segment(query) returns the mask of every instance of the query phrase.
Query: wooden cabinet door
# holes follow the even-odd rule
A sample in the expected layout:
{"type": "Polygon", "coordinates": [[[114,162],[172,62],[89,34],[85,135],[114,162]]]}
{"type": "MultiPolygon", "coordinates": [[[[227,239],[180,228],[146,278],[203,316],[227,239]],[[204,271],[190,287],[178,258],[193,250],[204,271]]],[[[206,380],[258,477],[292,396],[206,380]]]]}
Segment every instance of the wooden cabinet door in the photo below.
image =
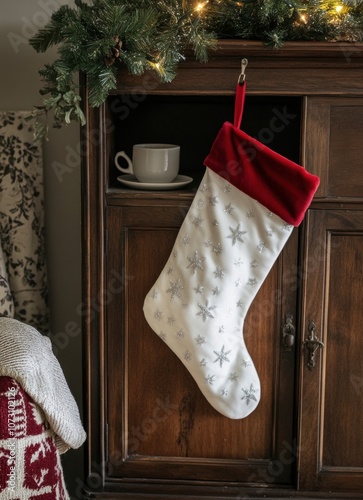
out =
{"type": "Polygon", "coordinates": [[[300,396],[301,411],[299,433],[299,485],[301,489],[317,490],[348,490],[363,491],[363,338],[362,334],[363,314],[363,210],[311,210],[308,216],[303,281],[303,304],[301,329],[304,342],[315,332],[316,338],[325,345],[316,350],[314,357],[309,356],[309,344],[304,344],[301,354],[301,380],[302,388],[300,396]]]}
{"type": "Polygon", "coordinates": [[[267,486],[294,486],[296,447],[293,421],[295,357],[294,348],[285,351],[282,341],[284,323],[289,314],[294,324],[296,317],[296,267],[298,234],[295,230],[258,294],[246,318],[244,334],[247,346],[261,379],[262,395],[258,408],[248,417],[241,420],[231,420],[221,415],[210,406],[200,392],[196,384],[179,360],[150,328],[144,318],[142,309],[144,298],[161,271],[168,257],[190,202],[177,203],[172,200],[143,200],[138,197],[138,206],[122,206],[122,202],[107,208],[108,241],[107,246],[107,283],[115,276],[123,276],[122,292],[108,301],[106,316],[104,405],[108,431],[104,471],[104,491],[127,491],[141,494],[181,494],[180,499],[202,493],[221,498],[236,497],[243,486],[260,486],[264,492],[267,486]]]}
{"type": "Polygon", "coordinates": [[[363,165],[362,145],[363,141],[363,98],[327,97],[314,97],[307,99],[305,107],[305,116],[303,140],[303,158],[304,164],[308,171],[314,173],[320,177],[320,185],[314,199],[343,197],[352,198],[356,197],[363,198],[363,177],[362,173],[363,165]]]}

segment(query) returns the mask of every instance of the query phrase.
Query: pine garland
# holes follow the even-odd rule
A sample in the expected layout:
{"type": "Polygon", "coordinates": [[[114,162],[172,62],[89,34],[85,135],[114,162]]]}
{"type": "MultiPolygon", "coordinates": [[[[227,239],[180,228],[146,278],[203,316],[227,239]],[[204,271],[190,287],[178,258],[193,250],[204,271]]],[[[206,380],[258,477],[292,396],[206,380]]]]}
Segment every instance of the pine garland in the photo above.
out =
{"type": "MultiPolygon", "coordinates": [[[[148,70],[156,71],[162,81],[169,82],[175,77],[177,65],[184,57],[182,52],[186,46],[193,46],[196,59],[206,62],[208,50],[216,44],[215,35],[206,30],[203,21],[191,7],[182,0],[94,0],[90,3],[86,3],[82,0],[75,0],[75,9],[65,5],[52,15],[50,22],[31,39],[30,43],[37,52],[44,52],[54,45],[59,45],[58,50],[59,57],[53,64],[47,65],[40,71],[44,84],[41,94],[48,97],[43,100],[43,106],[36,108],[33,114],[37,115],[54,110],[54,127],[61,127],[64,122],[68,124],[72,120],[78,120],[81,124],[85,124],[85,117],[81,108],[75,78],[79,72],[86,73],[88,81],[90,106],[98,106],[104,102],[110,90],[116,87],[117,64],[125,64],[130,73],[139,75],[148,70]]],[[[45,126],[38,122],[36,133],[39,137],[46,132],[45,126]]]]}
{"type": "MultiPolygon", "coordinates": [[[[99,106],[116,86],[117,67],[123,63],[131,74],[139,75],[151,70],[157,73],[162,81],[169,82],[175,77],[178,63],[185,58],[184,50],[192,46],[196,60],[206,61],[210,50],[216,46],[218,39],[227,38],[261,40],[273,48],[280,48],[285,40],[361,41],[363,37],[363,0],[305,0],[301,1],[287,0],[153,0],[88,0],[75,0],[75,7],[63,6],[53,14],[48,24],[31,39],[30,43],[37,52],[44,52],[53,46],[58,46],[59,58],[52,64],[44,66],[40,71],[45,86],[40,92],[44,96],[42,105],[34,110],[35,116],[53,110],[55,128],[76,119],[83,125],[85,120],[75,79],[79,72],[86,73],[88,81],[90,106],[99,106]]],[[[45,126],[38,123],[36,132],[39,137],[45,133],[45,126]]]]}

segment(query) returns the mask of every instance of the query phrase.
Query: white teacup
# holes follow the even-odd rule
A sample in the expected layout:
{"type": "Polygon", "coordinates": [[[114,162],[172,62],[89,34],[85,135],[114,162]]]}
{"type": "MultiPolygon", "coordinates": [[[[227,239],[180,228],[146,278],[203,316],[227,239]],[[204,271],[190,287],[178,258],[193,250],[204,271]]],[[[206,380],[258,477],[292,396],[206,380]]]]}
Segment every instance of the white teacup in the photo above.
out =
{"type": "Polygon", "coordinates": [[[142,183],[167,183],[172,181],[177,175],[179,170],[180,146],[169,144],[155,144],[137,144],[133,146],[132,162],[124,151],[118,152],[115,156],[115,166],[122,172],[132,174],[142,183]],[[128,168],[121,167],[118,160],[122,157],[127,161],[128,168]]]}

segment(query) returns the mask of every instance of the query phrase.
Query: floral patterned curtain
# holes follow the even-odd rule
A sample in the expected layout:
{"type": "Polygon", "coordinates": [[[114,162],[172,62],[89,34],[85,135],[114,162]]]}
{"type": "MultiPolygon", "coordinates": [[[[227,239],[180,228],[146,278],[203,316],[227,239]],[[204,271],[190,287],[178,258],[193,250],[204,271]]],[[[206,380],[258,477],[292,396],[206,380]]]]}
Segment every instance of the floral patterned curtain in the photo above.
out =
{"type": "Polygon", "coordinates": [[[12,317],[35,327],[43,333],[47,333],[49,326],[49,313],[47,303],[47,279],[45,253],[44,219],[43,178],[42,149],[41,143],[34,143],[32,123],[24,119],[30,112],[0,112],[0,314],[12,317]]]}

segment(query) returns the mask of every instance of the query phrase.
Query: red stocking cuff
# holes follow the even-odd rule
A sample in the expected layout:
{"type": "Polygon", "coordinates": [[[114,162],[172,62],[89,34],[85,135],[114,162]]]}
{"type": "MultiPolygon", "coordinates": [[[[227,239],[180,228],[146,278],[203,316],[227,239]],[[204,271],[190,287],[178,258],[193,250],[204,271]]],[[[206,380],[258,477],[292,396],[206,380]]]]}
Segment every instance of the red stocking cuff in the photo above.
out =
{"type": "Polygon", "coordinates": [[[301,223],[306,212],[319,185],[319,178],[307,172],[303,167],[280,155],[234,126],[227,121],[220,130],[204,163],[209,168],[252,198],[258,201],[285,221],[290,224],[297,226],[301,223]]]}

